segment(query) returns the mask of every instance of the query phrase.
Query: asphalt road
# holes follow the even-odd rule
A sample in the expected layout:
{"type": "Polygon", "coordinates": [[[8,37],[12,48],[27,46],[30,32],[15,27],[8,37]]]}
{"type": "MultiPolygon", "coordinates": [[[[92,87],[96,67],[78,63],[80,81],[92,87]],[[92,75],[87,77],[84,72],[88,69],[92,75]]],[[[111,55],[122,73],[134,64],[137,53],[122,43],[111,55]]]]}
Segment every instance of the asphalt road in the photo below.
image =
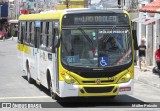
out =
{"type": "MultiPolygon", "coordinates": [[[[116,110],[115,106],[121,107],[125,107],[130,106],[132,102],[148,103],[153,102],[160,102],[160,90],[158,89],[145,84],[137,81],[135,81],[134,90],[134,94],[130,96],[125,95],[123,96],[118,96],[114,99],[110,99],[105,97],[83,98],[67,98],[63,99],[60,103],[50,98],[49,93],[47,89],[41,86],[39,86],[35,84],[28,84],[26,77],[20,70],[18,66],[17,49],[17,43],[15,39],[13,40],[6,40],[5,42],[1,41],[0,42],[0,102],[49,102],[48,107],[54,106],[55,107],[59,109],[53,109],[56,110],[63,110],[60,108],[76,108],[76,110],[85,110],[87,109],[85,108],[90,108],[86,110],[105,110],[103,108],[109,108],[113,107],[115,109],[109,109],[112,111],[116,110]],[[84,108],[82,109],[77,109],[79,108],[84,108]]],[[[117,109],[120,110],[128,110],[132,111],[134,109],[128,108],[130,109],[124,108],[126,109],[117,109]]],[[[154,111],[158,111],[158,109],[154,109],[154,111]]],[[[70,109],[66,109],[64,110],[68,110],[70,109]]],[[[2,110],[1,108],[0,111],[2,110]]],[[[52,109],[47,109],[50,110],[52,109]]]]}

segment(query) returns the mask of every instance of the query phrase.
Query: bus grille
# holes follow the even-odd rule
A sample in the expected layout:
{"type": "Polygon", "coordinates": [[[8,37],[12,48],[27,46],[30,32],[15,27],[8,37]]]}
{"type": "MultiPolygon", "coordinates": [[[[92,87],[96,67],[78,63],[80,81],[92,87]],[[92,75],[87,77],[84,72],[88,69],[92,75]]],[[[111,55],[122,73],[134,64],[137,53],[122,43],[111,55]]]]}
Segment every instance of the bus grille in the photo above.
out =
{"type": "MultiPolygon", "coordinates": [[[[101,83],[114,82],[114,80],[102,80],[101,83]]],[[[96,81],[81,81],[84,83],[96,83],[96,81]]]]}
{"type": "Polygon", "coordinates": [[[74,72],[77,74],[82,77],[87,78],[101,78],[112,77],[120,73],[122,71],[110,71],[108,72],[74,72]]]}
{"type": "Polygon", "coordinates": [[[110,86],[106,87],[84,87],[85,91],[88,93],[107,93],[112,91],[114,87],[115,86],[110,86]]]}

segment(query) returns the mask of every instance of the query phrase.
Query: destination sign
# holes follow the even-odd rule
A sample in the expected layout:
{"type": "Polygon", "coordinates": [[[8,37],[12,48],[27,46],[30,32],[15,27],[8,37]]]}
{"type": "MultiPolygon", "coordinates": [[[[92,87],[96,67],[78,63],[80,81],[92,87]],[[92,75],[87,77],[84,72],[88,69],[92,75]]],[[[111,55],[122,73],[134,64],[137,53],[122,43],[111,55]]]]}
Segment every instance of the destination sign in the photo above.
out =
{"type": "Polygon", "coordinates": [[[87,14],[72,14],[64,15],[63,17],[62,24],[63,26],[78,25],[129,25],[129,20],[127,15],[122,13],[118,14],[120,13],[108,13],[110,14],[106,13],[101,13],[103,14],[99,13],[95,14],[96,13],[90,14],[91,13],[87,14]]]}
{"type": "Polygon", "coordinates": [[[83,16],[79,17],[74,17],[74,24],[84,24],[82,23],[87,24],[85,23],[90,24],[91,24],[95,23],[93,24],[98,23],[107,23],[114,22],[118,22],[117,16],[83,16]]]}

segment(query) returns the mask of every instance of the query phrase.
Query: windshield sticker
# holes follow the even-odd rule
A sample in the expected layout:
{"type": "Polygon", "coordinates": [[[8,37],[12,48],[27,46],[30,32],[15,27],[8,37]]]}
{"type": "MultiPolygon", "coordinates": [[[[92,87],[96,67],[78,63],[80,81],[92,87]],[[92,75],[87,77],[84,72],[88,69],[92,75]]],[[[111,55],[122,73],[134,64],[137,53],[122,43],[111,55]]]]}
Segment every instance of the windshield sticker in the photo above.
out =
{"type": "Polygon", "coordinates": [[[113,33],[128,33],[128,30],[123,31],[125,30],[118,30],[112,31],[100,30],[99,33],[100,34],[113,33]]]}
{"type": "Polygon", "coordinates": [[[79,56],[66,56],[65,59],[67,63],[78,63],[79,61],[79,56]]]}
{"type": "Polygon", "coordinates": [[[104,67],[107,66],[108,66],[108,56],[103,56],[105,57],[100,57],[99,60],[100,64],[99,62],[100,66],[104,67]]]}

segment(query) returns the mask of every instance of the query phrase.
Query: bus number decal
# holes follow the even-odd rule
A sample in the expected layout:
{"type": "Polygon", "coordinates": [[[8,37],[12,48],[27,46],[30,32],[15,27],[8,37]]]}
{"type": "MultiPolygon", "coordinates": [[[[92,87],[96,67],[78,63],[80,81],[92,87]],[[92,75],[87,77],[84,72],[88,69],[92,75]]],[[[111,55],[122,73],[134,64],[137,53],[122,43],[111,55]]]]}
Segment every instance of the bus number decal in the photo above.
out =
{"type": "Polygon", "coordinates": [[[79,61],[79,56],[66,56],[66,58],[65,58],[67,63],[78,63],[79,61]]]}

